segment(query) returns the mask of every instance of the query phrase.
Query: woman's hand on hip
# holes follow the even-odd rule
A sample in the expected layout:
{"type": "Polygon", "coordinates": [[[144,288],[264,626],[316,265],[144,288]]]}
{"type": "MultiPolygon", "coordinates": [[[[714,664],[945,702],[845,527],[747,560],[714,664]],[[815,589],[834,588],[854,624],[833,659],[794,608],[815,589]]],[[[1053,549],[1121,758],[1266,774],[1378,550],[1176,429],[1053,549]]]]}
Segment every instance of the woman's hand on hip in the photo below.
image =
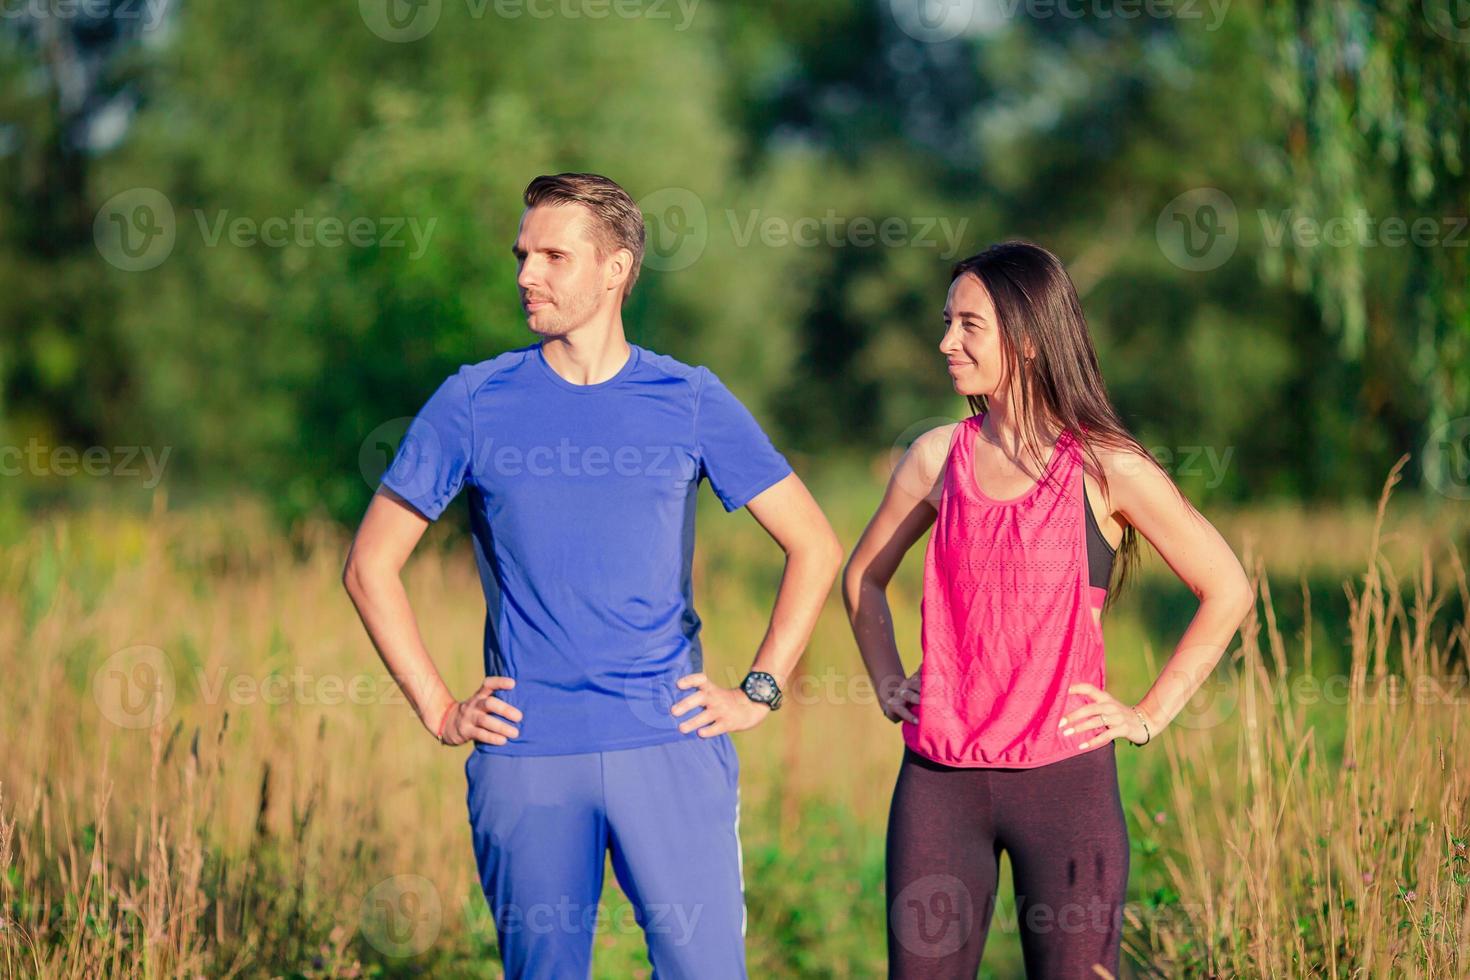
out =
{"type": "Polygon", "coordinates": [[[920,669],[897,685],[891,693],[879,696],[884,716],[893,722],[906,721],[913,724],[918,724],[918,719],[908,705],[918,705],[920,700],[920,669]]]}
{"type": "Polygon", "coordinates": [[[1137,745],[1142,745],[1151,739],[1151,734],[1134,707],[1121,701],[1102,689],[1088,683],[1077,683],[1068,688],[1069,694],[1079,694],[1091,698],[1091,702],[1069,711],[1060,719],[1059,728],[1063,736],[1087,733],[1088,737],[1078,747],[1083,749],[1122,737],[1137,745]]]}

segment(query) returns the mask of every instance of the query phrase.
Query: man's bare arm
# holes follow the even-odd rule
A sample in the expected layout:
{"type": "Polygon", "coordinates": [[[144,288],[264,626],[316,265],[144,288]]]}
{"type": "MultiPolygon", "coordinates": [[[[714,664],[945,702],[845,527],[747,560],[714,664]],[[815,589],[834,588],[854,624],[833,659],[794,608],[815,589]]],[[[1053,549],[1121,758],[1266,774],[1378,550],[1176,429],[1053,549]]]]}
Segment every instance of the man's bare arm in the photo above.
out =
{"type": "MultiPolygon", "coordinates": [[[[843,547],[820,508],[798,476],[792,473],[757,495],[746,506],[787,555],[768,628],[750,669],[771,674],[784,689],[808,642],[844,557],[843,547]]],[[[696,708],[705,709],[680,723],[680,730],[686,733],[697,729],[702,738],[751,728],[770,714],[770,707],[750,700],[742,690],[714,685],[703,672],[678,679],[677,687],[694,692],[673,705],[671,711],[677,718],[696,708]]]]}
{"type": "Polygon", "coordinates": [[[424,644],[401,577],[401,570],[430,522],[403,499],[385,487],[380,487],[371,501],[346,557],[342,581],[379,655],[427,729],[436,736],[441,721],[446,721],[444,739],[452,745],[473,739],[501,745],[519,732],[510,722],[522,719],[519,710],[494,697],[492,691],[511,688],[515,682],[507,678],[486,678],[477,693],[459,703],[448,688],[424,644]]]}
{"type": "Polygon", "coordinates": [[[746,507],[787,555],[769,626],[750,669],[770,673],[782,687],[794,670],[808,642],[846,553],[822,510],[798,476],[794,472],[750,500],[746,507]]]}

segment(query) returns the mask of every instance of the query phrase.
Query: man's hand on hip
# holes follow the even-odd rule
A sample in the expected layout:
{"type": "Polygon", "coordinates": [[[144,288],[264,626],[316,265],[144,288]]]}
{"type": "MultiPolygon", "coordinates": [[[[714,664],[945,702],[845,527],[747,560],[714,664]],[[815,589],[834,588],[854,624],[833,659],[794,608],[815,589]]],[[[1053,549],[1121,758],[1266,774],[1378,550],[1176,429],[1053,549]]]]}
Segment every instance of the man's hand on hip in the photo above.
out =
{"type": "Polygon", "coordinates": [[[677,682],[679,689],[697,689],[671,707],[671,713],[677,717],[695,708],[704,708],[679,726],[681,732],[687,733],[696,729],[701,737],[712,737],[723,733],[751,729],[772,712],[767,705],[753,701],[741,690],[721,687],[713,683],[702,672],[681,677],[677,682]]]}
{"type": "Polygon", "coordinates": [[[452,746],[472,741],[503,745],[519,735],[519,729],[510,722],[520,722],[524,716],[520,710],[495,696],[494,691],[512,689],[515,685],[514,679],[501,676],[487,676],[474,695],[451,706],[443,723],[441,740],[444,744],[452,746]]]}

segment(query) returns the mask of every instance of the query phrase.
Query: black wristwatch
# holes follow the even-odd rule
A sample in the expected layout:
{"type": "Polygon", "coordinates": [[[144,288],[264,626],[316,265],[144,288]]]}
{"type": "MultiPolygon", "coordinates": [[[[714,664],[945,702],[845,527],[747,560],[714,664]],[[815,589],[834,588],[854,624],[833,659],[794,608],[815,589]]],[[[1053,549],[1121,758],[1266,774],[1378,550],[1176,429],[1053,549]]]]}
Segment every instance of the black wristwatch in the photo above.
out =
{"type": "Polygon", "coordinates": [[[750,671],[742,682],[741,689],[752,701],[765,704],[773,711],[780,708],[782,701],[782,693],[774,677],[769,673],[758,671],[750,671]]]}

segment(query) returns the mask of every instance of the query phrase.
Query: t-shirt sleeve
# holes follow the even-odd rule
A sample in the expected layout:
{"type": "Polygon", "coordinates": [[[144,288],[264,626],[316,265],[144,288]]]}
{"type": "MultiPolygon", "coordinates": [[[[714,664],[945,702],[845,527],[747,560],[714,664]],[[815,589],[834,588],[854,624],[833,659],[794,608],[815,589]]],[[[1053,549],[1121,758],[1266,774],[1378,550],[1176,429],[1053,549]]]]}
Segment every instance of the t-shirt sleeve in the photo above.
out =
{"type": "Polygon", "coordinates": [[[706,477],[727,512],[739,509],[760,493],[792,472],[789,462],[774,446],[751,413],[728,389],[712,371],[700,367],[700,384],[695,413],[695,436],[700,458],[701,476],[706,477]]]}
{"type": "Polygon", "coordinates": [[[460,491],[468,474],[472,450],[471,406],[467,383],[460,372],[447,378],[427,400],[411,423],[380,483],[402,497],[430,521],[436,520],[460,491]]]}

